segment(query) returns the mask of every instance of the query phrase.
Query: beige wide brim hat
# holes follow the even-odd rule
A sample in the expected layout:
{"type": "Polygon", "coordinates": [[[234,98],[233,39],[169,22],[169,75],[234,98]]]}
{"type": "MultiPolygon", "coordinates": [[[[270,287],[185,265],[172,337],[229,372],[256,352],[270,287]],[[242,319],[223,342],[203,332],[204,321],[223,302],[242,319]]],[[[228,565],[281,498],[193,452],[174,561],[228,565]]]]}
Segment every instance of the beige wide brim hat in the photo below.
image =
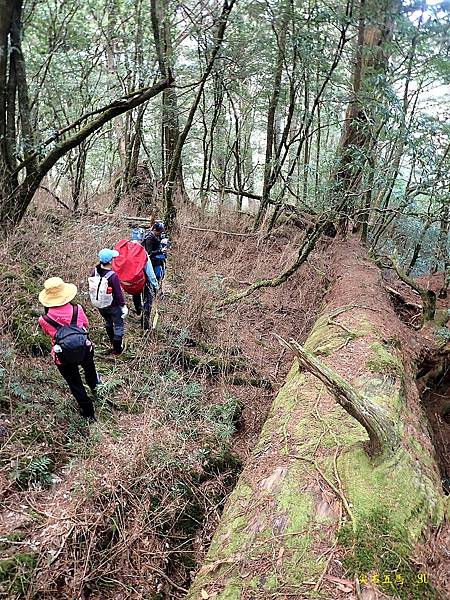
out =
{"type": "Polygon", "coordinates": [[[73,300],[77,293],[77,285],[66,283],[59,277],[51,277],[44,282],[44,289],[39,294],[39,302],[46,308],[61,306],[73,300]]]}

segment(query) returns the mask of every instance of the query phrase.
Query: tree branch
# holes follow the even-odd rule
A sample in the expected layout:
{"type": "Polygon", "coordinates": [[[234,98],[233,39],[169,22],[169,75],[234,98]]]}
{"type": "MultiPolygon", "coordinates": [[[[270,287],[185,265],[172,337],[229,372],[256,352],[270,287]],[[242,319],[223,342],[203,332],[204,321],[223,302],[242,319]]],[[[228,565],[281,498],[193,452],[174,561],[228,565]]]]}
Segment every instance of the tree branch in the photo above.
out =
{"type": "Polygon", "coordinates": [[[277,338],[283,346],[291,350],[297,358],[300,364],[323,383],[339,404],[366,429],[369,437],[369,455],[374,456],[394,454],[400,446],[400,436],[395,424],[383,410],[366,396],[362,395],[349,383],[330,367],[316,358],[313,354],[308,352],[294,340],[287,341],[275,334],[277,338]]]}
{"type": "MultiPolygon", "coordinates": [[[[14,174],[17,174],[28,165],[30,161],[37,157],[42,149],[57,140],[70,131],[78,127],[85,121],[95,115],[99,115],[71,138],[57,145],[53,151],[46,157],[41,165],[44,164],[61,145],[68,144],[79,136],[81,132],[88,131],[88,133],[73,145],[68,148],[68,150],[76,146],[87,137],[98,129],[104,124],[113,118],[145,102],[159,93],[171,84],[172,80],[166,79],[158,82],[154,85],[150,87],[135,91],[107,105],[84,114],[75,121],[59,130],[55,131],[52,135],[39,145],[39,149],[35,151],[16,167],[14,174]]],[[[56,160],[66,152],[64,151],[56,160]]]]}
{"type": "Polygon", "coordinates": [[[66,209],[72,213],[72,209],[64,202],[53,192],[47,187],[40,184],[39,188],[44,190],[45,191],[54,198],[54,200],[66,209]]]}
{"type": "Polygon", "coordinates": [[[40,172],[44,174],[66,153],[73,148],[77,146],[90,135],[100,128],[106,123],[115,117],[126,112],[131,109],[136,107],[152,98],[168,87],[171,82],[170,78],[160,81],[151,87],[136,95],[131,93],[127,98],[116,101],[110,105],[96,118],[87,124],[70,138],[58,144],[40,164],[39,167],[40,172]]]}
{"type": "Polygon", "coordinates": [[[434,291],[422,287],[412,278],[406,275],[395,260],[388,256],[381,257],[385,259],[391,264],[391,266],[401,280],[402,281],[416,291],[421,297],[423,304],[423,321],[426,322],[434,319],[436,308],[436,295],[434,291]]]}
{"type": "Polygon", "coordinates": [[[259,289],[265,287],[276,287],[283,283],[293,275],[307,259],[309,255],[314,248],[317,240],[329,224],[328,220],[325,222],[318,223],[299,249],[297,258],[289,268],[275,278],[264,280],[258,280],[242,291],[237,293],[232,294],[223,300],[213,305],[217,309],[222,308],[249,296],[259,289]]]}

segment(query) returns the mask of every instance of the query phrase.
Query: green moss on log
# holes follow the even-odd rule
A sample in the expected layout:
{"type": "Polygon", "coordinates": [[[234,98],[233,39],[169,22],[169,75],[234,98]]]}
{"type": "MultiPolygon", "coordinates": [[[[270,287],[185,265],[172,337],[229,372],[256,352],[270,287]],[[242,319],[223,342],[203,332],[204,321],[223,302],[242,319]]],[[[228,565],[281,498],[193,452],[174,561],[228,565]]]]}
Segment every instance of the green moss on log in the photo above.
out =
{"type": "Polygon", "coordinates": [[[376,320],[370,321],[372,313],[359,308],[352,313],[351,326],[336,324],[336,310],[320,316],[304,347],[323,356],[332,355],[345,346],[350,355],[361,362],[361,375],[350,382],[358,393],[369,396],[397,425],[404,444],[389,460],[371,460],[363,449],[368,437],[365,429],[335,402],[324,401],[325,387],[309,373],[300,371],[295,361],[271,408],[253,455],[228,501],[205,562],[188,595],[189,600],[201,598],[202,588],[219,600],[235,600],[250,597],[271,597],[295,594],[304,598],[317,597],[309,582],[317,581],[324,568],[323,542],[332,543],[330,524],[339,519],[330,503],[330,493],[337,503],[341,501],[328,482],[345,495],[352,516],[347,515],[352,547],[357,548],[355,540],[369,522],[375,523],[380,514],[389,515],[388,532],[394,548],[405,550],[403,560],[407,561],[410,549],[427,527],[443,520],[444,502],[438,473],[431,451],[420,444],[410,445],[410,411],[405,402],[405,374],[396,341],[385,337],[376,320]],[[369,356],[361,354],[361,347],[369,349],[369,356]],[[329,496],[322,496],[325,488],[329,496]]]}
{"type": "Polygon", "coordinates": [[[367,362],[367,366],[369,370],[375,373],[387,373],[396,376],[403,376],[403,367],[400,359],[394,352],[393,343],[382,343],[377,341],[371,344],[372,355],[367,362]]]}
{"type": "MultiPolygon", "coordinates": [[[[399,540],[408,541],[411,545],[417,541],[423,531],[424,523],[437,524],[444,518],[444,506],[442,497],[437,486],[434,469],[427,473],[424,469],[424,464],[413,459],[403,448],[392,458],[379,464],[372,462],[360,446],[353,446],[340,456],[338,463],[340,476],[352,505],[355,518],[361,526],[382,507],[395,525],[395,529],[399,536],[399,540]]],[[[395,530],[391,534],[395,537],[395,530]]]]}

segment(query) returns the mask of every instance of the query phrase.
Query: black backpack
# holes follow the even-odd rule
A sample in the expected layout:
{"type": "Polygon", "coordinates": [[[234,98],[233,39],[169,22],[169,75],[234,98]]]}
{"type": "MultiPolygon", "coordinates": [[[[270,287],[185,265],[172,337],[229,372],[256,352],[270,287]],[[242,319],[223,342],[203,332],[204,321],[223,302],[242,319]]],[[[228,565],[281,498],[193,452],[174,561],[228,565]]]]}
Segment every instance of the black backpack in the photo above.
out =
{"type": "Polygon", "coordinates": [[[85,359],[88,341],[88,333],[81,327],[77,326],[78,312],[78,305],[73,305],[73,313],[70,325],[61,325],[47,315],[42,318],[57,330],[54,338],[55,346],[60,346],[61,351],[56,353],[57,357],[65,364],[80,364],[85,359]]]}

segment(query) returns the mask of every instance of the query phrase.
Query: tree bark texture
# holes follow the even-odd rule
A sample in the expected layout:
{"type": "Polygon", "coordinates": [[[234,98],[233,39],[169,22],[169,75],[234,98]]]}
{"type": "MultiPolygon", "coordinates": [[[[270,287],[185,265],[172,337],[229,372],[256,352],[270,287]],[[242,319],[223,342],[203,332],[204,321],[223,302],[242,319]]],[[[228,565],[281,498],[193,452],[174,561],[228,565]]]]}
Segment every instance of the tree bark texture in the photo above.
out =
{"type": "MultiPolygon", "coordinates": [[[[340,221],[340,229],[346,232],[349,219],[353,219],[356,206],[355,195],[359,188],[363,166],[367,166],[367,161],[372,162],[373,147],[376,142],[373,131],[375,123],[374,113],[377,91],[376,77],[385,73],[387,66],[386,42],[390,39],[393,27],[392,14],[395,0],[384,0],[378,3],[371,0],[360,0],[360,13],[355,61],[352,77],[351,99],[347,108],[339,146],[337,162],[333,178],[333,197],[346,198],[340,221]]],[[[370,206],[360,214],[367,220],[370,206]]]]}
{"type": "Polygon", "coordinates": [[[205,561],[187,597],[192,600],[212,594],[219,600],[231,599],[290,597],[313,598],[327,568],[327,559],[323,552],[323,541],[329,548],[333,544],[343,511],[355,530],[364,526],[372,515],[387,511],[403,541],[415,542],[430,523],[440,523],[444,514],[444,498],[434,452],[422,413],[409,356],[401,353],[399,341],[405,333],[382,285],[380,270],[370,261],[360,242],[353,238],[349,242],[337,244],[333,263],[335,279],[328,293],[323,311],[306,341],[303,366],[295,360],[285,383],[276,396],[260,435],[259,441],[226,505],[205,561]],[[335,399],[344,391],[348,398],[353,395],[378,413],[380,429],[388,432],[387,450],[374,458],[367,430],[335,399]]]}

